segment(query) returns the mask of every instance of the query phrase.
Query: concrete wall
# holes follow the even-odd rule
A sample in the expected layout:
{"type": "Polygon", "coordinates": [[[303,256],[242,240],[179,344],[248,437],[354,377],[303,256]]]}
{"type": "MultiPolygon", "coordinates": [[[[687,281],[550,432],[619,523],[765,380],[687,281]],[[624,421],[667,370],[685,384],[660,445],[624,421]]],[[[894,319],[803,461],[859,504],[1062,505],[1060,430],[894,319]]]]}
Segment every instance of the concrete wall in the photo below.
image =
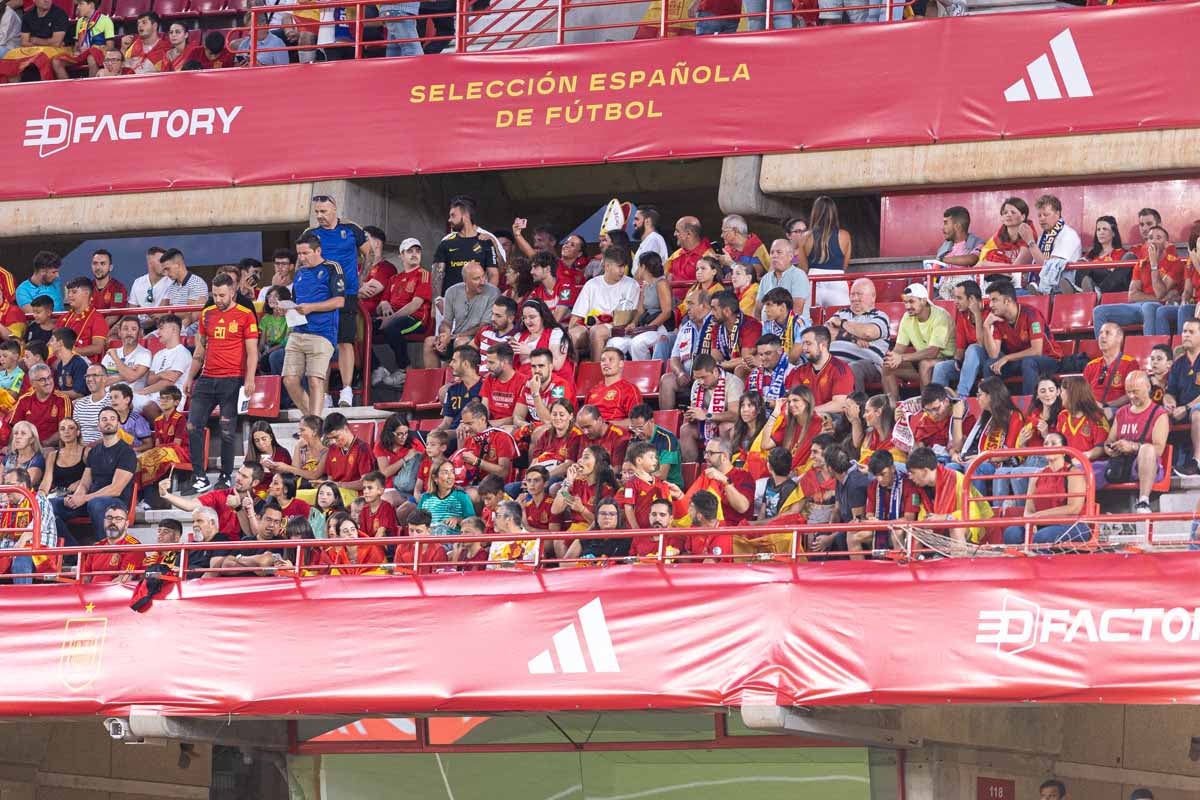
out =
{"type": "Polygon", "coordinates": [[[181,766],[180,745],[129,745],[113,741],[102,728],[100,718],[48,723],[24,721],[0,724],[0,800],[149,800],[153,798],[175,798],[179,800],[208,800],[212,773],[212,748],[206,745],[193,746],[187,766],[181,766]]]}

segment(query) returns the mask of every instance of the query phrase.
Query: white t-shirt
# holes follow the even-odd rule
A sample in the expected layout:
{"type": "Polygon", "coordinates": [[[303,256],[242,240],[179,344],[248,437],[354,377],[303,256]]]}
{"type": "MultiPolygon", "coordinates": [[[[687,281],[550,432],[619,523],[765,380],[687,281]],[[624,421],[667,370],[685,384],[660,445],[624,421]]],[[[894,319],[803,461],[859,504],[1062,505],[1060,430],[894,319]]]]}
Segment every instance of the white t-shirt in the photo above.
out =
{"type": "Polygon", "coordinates": [[[148,274],[142,274],[134,281],[129,291],[129,305],[140,307],[155,307],[160,306],[171,280],[165,276],[161,277],[152,287],[148,274]]]}
{"type": "MultiPolygon", "coordinates": [[[[116,348],[116,352],[120,355],[120,359],[124,366],[131,368],[141,366],[149,368],[151,364],[152,358],[149,350],[139,345],[130,354],[125,354],[122,348],[116,348]]],[[[106,353],[101,363],[110,376],[118,374],[111,350],[106,353]]],[[[147,382],[144,375],[142,378],[129,384],[134,391],[145,388],[147,382]]]]}
{"type": "Polygon", "coordinates": [[[642,239],[636,252],[633,262],[633,269],[635,274],[640,263],[640,257],[647,252],[653,252],[659,255],[665,265],[669,256],[669,252],[664,239],[657,231],[653,231],[649,235],[642,239]]]}
{"type": "Polygon", "coordinates": [[[608,284],[602,274],[586,282],[580,293],[572,310],[572,315],[581,318],[597,314],[612,315],[619,311],[636,311],[641,292],[639,282],[625,275],[615,284],[608,284]]]}
{"type": "Polygon", "coordinates": [[[172,348],[165,348],[154,354],[152,359],[150,371],[157,375],[170,371],[179,371],[181,375],[175,380],[175,385],[182,393],[192,361],[192,354],[184,345],[180,344],[172,348]]]}

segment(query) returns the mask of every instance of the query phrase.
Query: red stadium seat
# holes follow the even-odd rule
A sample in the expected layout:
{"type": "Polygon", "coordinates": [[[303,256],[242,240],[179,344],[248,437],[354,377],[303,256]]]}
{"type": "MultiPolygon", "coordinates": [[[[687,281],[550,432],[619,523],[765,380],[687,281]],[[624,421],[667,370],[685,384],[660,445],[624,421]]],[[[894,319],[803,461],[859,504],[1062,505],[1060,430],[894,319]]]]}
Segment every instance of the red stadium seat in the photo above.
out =
{"type": "Polygon", "coordinates": [[[182,18],[192,18],[199,15],[190,10],[188,0],[154,0],[154,11],[165,20],[170,20],[182,18]]]}
{"type": "MultiPolygon", "coordinates": [[[[1173,455],[1173,448],[1172,444],[1167,444],[1162,455],[1161,462],[1164,467],[1164,477],[1152,485],[1151,491],[1155,493],[1167,493],[1171,487],[1173,455]]],[[[1104,488],[1122,491],[1135,491],[1139,488],[1137,482],[1118,484],[1109,484],[1104,488]]]]}
{"type": "Polygon", "coordinates": [[[603,381],[599,363],[594,361],[583,361],[578,364],[575,381],[578,399],[581,403],[591,388],[603,381]]]}
{"type": "Polygon", "coordinates": [[[190,6],[191,10],[201,17],[212,17],[229,16],[233,13],[227,9],[225,0],[192,0],[190,6]]]}
{"type": "Polygon", "coordinates": [[[113,0],[113,6],[112,17],[114,21],[133,20],[143,13],[150,10],[150,0],[113,0]]]}
{"type": "Polygon", "coordinates": [[[1019,305],[1036,309],[1041,312],[1044,318],[1049,319],[1050,315],[1050,298],[1045,295],[1030,295],[1028,296],[1022,296],[1018,297],[1019,305]]]}
{"type": "Polygon", "coordinates": [[[441,367],[432,369],[408,369],[400,401],[376,403],[375,408],[383,410],[404,410],[412,412],[426,412],[439,409],[441,405],[437,398],[437,390],[453,380],[448,368],[441,367]]]}
{"type": "Polygon", "coordinates": [[[681,466],[683,484],[682,488],[686,491],[687,487],[690,487],[695,481],[699,473],[700,465],[698,462],[683,462],[681,466]]]}
{"type": "Polygon", "coordinates": [[[901,319],[905,312],[905,308],[903,302],[876,302],[876,308],[887,316],[889,320],[889,339],[894,341],[897,335],[901,319]]]}
{"type": "Polygon", "coordinates": [[[226,9],[237,14],[242,14],[248,9],[249,5],[248,0],[226,0],[226,9]]]}
{"type": "Polygon", "coordinates": [[[623,377],[637,388],[644,398],[654,398],[658,396],[660,382],[664,368],[664,361],[626,361],[623,370],[623,377]]]}
{"type": "Polygon", "coordinates": [[[152,356],[156,354],[164,348],[161,339],[157,336],[146,336],[141,339],[140,344],[148,350],[152,356]]]}
{"type": "Polygon", "coordinates": [[[1095,294],[1089,292],[1069,294],[1060,294],[1055,297],[1050,322],[1050,333],[1057,335],[1065,335],[1089,333],[1093,331],[1093,313],[1096,302],[1095,294]]]}
{"type": "Polygon", "coordinates": [[[1017,409],[1024,415],[1027,413],[1031,405],[1034,401],[1034,397],[1030,395],[1012,395],[1012,400],[1017,409]]]}
{"type": "Polygon", "coordinates": [[[375,441],[375,433],[376,429],[373,421],[352,421],[347,424],[356,437],[366,443],[369,448],[373,448],[375,441]]]}
{"type": "Polygon", "coordinates": [[[273,375],[256,376],[254,393],[250,396],[247,416],[274,419],[279,416],[282,396],[281,383],[281,376],[273,375]]]}
{"type": "Polygon", "coordinates": [[[1127,303],[1129,302],[1127,292],[1108,292],[1101,295],[1099,303],[1101,305],[1106,305],[1127,303]]]}
{"type": "Polygon", "coordinates": [[[1164,336],[1127,336],[1124,343],[1124,352],[1135,359],[1138,363],[1140,369],[1147,369],[1149,356],[1154,346],[1160,344],[1170,344],[1170,337],[1164,336]]]}
{"type": "Polygon", "coordinates": [[[956,312],[956,306],[953,300],[935,300],[934,304],[946,311],[950,315],[952,320],[954,319],[956,312]]]}
{"type": "Polygon", "coordinates": [[[660,410],[654,411],[653,417],[656,424],[664,429],[669,431],[673,434],[678,436],[681,425],[682,414],[678,409],[664,411],[660,410]]]}
{"type": "MultiPolygon", "coordinates": [[[[206,426],[204,434],[202,459],[199,463],[203,465],[207,468],[210,450],[211,429],[206,426]]],[[[195,459],[193,462],[178,463],[175,467],[178,471],[195,471],[195,463],[195,459]]]]}
{"type": "Polygon", "coordinates": [[[887,302],[897,302],[901,301],[902,291],[913,281],[908,279],[900,278],[877,278],[872,280],[876,290],[876,300],[878,305],[887,302]]]}

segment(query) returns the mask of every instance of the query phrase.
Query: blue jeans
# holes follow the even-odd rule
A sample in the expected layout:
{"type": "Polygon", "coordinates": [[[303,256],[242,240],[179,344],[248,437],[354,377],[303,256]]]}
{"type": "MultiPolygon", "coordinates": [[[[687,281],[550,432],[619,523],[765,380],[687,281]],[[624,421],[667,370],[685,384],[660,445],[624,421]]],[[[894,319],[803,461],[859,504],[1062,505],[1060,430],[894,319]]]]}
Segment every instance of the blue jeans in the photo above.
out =
{"type": "MultiPolygon", "coordinates": [[[[738,27],[739,21],[738,17],[728,19],[708,20],[702,19],[698,19],[696,23],[696,35],[711,35],[736,32],[738,27]]],[[[712,12],[702,11],[697,11],[698,18],[712,17],[716,15],[712,12]]]]}
{"type": "Polygon", "coordinates": [[[1101,305],[1094,308],[1094,334],[1098,338],[1100,329],[1104,323],[1112,322],[1122,327],[1142,322],[1144,335],[1153,335],[1157,311],[1164,305],[1156,301],[1101,305]]]}
{"type": "Polygon", "coordinates": [[[32,557],[28,556],[17,556],[12,559],[11,571],[13,584],[24,585],[32,584],[32,577],[16,577],[19,576],[31,576],[34,572],[34,566],[32,557]]]}
{"type": "MultiPolygon", "coordinates": [[[[1076,523],[1070,526],[1062,525],[1053,525],[1035,528],[1031,543],[1044,545],[1070,541],[1086,541],[1090,539],[1091,533],[1087,526],[1080,523],[1076,523]]],[[[1006,545],[1020,545],[1025,543],[1025,526],[1009,526],[1004,533],[1004,540],[1006,545]]]]}
{"type": "MultiPolygon", "coordinates": [[[[1030,476],[1040,471],[1048,464],[1045,456],[1029,456],[1022,465],[1014,466],[1002,466],[996,470],[996,475],[1009,475],[1014,477],[1005,479],[995,479],[994,484],[1001,484],[1002,480],[1008,495],[1014,496],[1020,505],[1024,506],[1024,499],[1020,496],[1028,494],[1030,477],[1015,477],[1019,475],[1030,476]]],[[[999,495],[1003,492],[998,490],[991,492],[995,495],[999,495]]]]}
{"type": "Polygon", "coordinates": [[[1183,323],[1188,319],[1194,318],[1196,305],[1192,304],[1186,305],[1171,305],[1159,304],[1155,312],[1154,323],[1151,330],[1145,331],[1146,335],[1168,335],[1181,332],[1183,323]]]}
{"type": "MultiPolygon", "coordinates": [[[[771,0],[772,13],[770,19],[770,29],[777,29],[790,28],[794,26],[792,17],[793,7],[790,0],[771,0]]],[[[749,15],[754,13],[761,16],[747,16],[747,30],[752,31],[761,31],[767,28],[765,14],[766,0],[743,0],[743,13],[749,15]]]]}
{"type": "Polygon", "coordinates": [[[992,461],[983,461],[978,464],[975,470],[975,475],[984,477],[992,476],[990,480],[986,479],[976,479],[972,481],[974,487],[983,497],[1007,497],[1011,495],[1010,481],[1004,477],[998,477],[1007,474],[1006,470],[1015,469],[1011,467],[998,466],[992,461]]]}
{"type": "Polygon", "coordinates": [[[960,376],[960,369],[958,364],[953,359],[940,361],[934,365],[931,378],[932,382],[950,388],[957,384],[960,376]]]}
{"type": "MultiPolygon", "coordinates": [[[[386,48],[387,57],[422,55],[423,51],[421,42],[417,41],[418,35],[417,19],[407,19],[396,21],[387,21],[385,24],[388,40],[409,39],[413,41],[397,42],[388,44],[386,48]]],[[[408,2],[406,3],[392,3],[379,6],[381,18],[412,16],[418,14],[420,2],[408,2]]]]}
{"type": "Polygon", "coordinates": [[[74,541],[69,535],[67,520],[80,516],[85,512],[90,519],[93,533],[97,539],[105,539],[103,520],[104,515],[108,509],[113,507],[124,508],[128,504],[116,497],[100,497],[88,501],[85,508],[68,508],[65,504],[65,498],[55,497],[50,501],[55,514],[55,519],[60,541],[67,542],[74,541]]]}
{"type": "MultiPolygon", "coordinates": [[[[1043,372],[1056,372],[1059,366],[1058,360],[1048,356],[1031,356],[1006,363],[1000,373],[1001,378],[1020,375],[1022,379],[1022,395],[1032,395],[1036,390],[1038,378],[1043,372]]],[[[968,397],[977,380],[992,374],[991,366],[997,359],[989,359],[983,345],[973,344],[968,347],[965,353],[957,391],[960,397],[968,397]]]]}

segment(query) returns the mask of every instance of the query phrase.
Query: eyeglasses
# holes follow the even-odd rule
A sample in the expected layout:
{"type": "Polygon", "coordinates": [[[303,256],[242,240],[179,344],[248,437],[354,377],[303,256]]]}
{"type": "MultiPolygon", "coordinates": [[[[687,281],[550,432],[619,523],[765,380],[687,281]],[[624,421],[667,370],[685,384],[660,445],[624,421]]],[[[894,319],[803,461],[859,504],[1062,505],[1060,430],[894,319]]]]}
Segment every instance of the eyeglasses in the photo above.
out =
{"type": "Polygon", "coordinates": [[[123,521],[127,519],[126,515],[122,514],[107,514],[103,517],[106,521],[110,520],[117,521],[123,521]]]}

